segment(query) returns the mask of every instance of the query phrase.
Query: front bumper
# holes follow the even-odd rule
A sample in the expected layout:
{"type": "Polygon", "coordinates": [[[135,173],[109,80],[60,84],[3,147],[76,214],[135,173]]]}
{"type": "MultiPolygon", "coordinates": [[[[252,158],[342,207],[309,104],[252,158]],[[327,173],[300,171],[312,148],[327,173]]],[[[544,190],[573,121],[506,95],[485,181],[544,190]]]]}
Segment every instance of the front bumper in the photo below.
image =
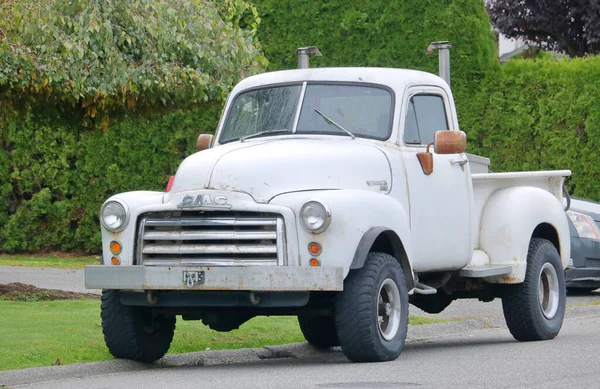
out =
{"type": "Polygon", "coordinates": [[[343,268],[313,267],[251,266],[246,267],[236,266],[211,267],[153,266],[126,266],[93,265],[85,267],[85,286],[89,289],[150,290],[193,290],[246,291],[343,291],[343,268]],[[202,274],[193,282],[188,282],[191,275],[202,274]]]}

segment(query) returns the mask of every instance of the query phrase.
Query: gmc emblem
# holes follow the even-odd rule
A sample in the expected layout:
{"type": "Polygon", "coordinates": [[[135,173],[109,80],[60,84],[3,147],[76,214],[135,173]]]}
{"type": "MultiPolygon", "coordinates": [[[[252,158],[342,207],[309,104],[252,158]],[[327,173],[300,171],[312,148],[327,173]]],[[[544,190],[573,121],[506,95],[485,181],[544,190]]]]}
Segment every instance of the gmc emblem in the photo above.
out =
{"type": "Polygon", "coordinates": [[[193,196],[188,195],[183,198],[181,203],[176,206],[179,208],[211,208],[226,209],[230,209],[231,207],[226,196],[219,195],[212,197],[208,194],[193,196]]]}

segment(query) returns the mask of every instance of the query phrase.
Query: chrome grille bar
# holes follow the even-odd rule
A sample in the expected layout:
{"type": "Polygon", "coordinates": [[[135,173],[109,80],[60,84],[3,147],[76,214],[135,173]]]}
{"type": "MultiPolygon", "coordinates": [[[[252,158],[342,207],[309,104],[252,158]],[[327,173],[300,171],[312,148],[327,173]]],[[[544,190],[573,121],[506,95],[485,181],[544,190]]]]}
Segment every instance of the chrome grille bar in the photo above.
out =
{"type": "Polygon", "coordinates": [[[277,222],[277,218],[271,219],[265,219],[243,218],[238,219],[234,218],[225,217],[223,218],[201,218],[179,219],[171,218],[173,219],[146,219],[146,225],[149,226],[180,227],[191,226],[205,226],[209,227],[220,226],[234,226],[238,227],[245,226],[275,226],[277,222]]]}
{"type": "Polygon", "coordinates": [[[140,218],[137,241],[137,263],[149,266],[175,266],[179,265],[202,266],[228,266],[285,265],[285,225],[281,215],[242,211],[194,212],[178,211],[149,214],[140,218]]]}
{"type": "Polygon", "coordinates": [[[277,239],[277,234],[275,231],[271,232],[239,231],[204,231],[200,232],[196,231],[151,231],[144,233],[144,240],[258,240],[277,239]]]}
{"type": "Polygon", "coordinates": [[[277,253],[276,245],[234,245],[212,244],[188,244],[184,245],[180,244],[172,245],[150,244],[146,244],[141,252],[144,254],[273,254],[277,253]]]}

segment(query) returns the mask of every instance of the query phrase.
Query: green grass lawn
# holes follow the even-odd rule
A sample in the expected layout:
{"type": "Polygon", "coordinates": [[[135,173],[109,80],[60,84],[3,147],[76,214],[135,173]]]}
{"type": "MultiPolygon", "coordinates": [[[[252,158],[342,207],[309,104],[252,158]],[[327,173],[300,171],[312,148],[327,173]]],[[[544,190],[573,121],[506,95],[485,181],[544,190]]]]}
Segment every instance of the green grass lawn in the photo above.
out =
{"type": "Polygon", "coordinates": [[[0,255],[0,266],[19,266],[57,268],[83,268],[87,265],[100,264],[100,257],[96,256],[81,257],[77,257],[49,255],[42,255],[36,254],[35,256],[29,255],[0,255]]]}
{"type": "MultiPolygon", "coordinates": [[[[39,301],[27,302],[0,300],[0,370],[17,369],[52,365],[59,357],[61,364],[108,360],[112,358],[104,343],[100,321],[100,302],[96,300],[52,301],[39,301]]],[[[244,324],[239,329],[226,333],[222,333],[211,330],[198,321],[183,321],[179,316],[176,331],[169,353],[174,354],[196,351],[244,348],[300,342],[304,341],[295,317],[257,317],[244,324]]],[[[439,320],[410,316],[411,325],[439,322],[439,320]]]]}

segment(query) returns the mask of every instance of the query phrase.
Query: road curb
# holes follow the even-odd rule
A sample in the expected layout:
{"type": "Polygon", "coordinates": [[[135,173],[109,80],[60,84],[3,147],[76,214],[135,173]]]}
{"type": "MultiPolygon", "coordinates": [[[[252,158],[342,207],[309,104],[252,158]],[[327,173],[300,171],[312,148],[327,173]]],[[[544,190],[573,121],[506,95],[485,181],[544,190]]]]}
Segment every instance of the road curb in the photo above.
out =
{"type": "MultiPolygon", "coordinates": [[[[340,362],[347,361],[341,352],[340,348],[336,347],[325,350],[316,348],[306,343],[295,343],[284,345],[257,348],[230,350],[213,350],[180,354],[167,355],[160,360],[153,364],[146,364],[125,360],[115,360],[59,366],[42,367],[16,370],[0,371],[0,388],[28,384],[102,375],[111,375],[126,372],[174,367],[197,366],[210,366],[232,364],[254,363],[265,360],[283,359],[288,358],[302,360],[320,358],[339,358],[340,362]]],[[[409,326],[407,337],[407,344],[442,338],[465,333],[502,328],[506,328],[503,316],[488,317],[413,326],[409,326]]],[[[600,305],[590,306],[570,306],[565,315],[566,320],[593,316],[600,316],[600,305]]]]}

